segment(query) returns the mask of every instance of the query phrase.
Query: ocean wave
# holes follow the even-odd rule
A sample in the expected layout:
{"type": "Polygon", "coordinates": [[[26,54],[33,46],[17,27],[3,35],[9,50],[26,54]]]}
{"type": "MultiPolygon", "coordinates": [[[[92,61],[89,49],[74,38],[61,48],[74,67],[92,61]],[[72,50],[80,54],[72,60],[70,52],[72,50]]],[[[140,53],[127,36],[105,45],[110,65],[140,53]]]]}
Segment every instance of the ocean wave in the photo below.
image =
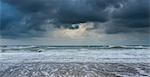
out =
{"type": "Polygon", "coordinates": [[[72,51],[75,50],[81,51],[86,50],[92,50],[107,49],[150,49],[150,46],[148,45],[120,45],[116,46],[108,45],[97,45],[93,46],[95,45],[91,46],[48,46],[40,45],[42,46],[38,45],[40,46],[26,45],[12,45],[8,46],[10,45],[6,46],[7,45],[3,46],[0,46],[0,50],[1,52],[10,51],[10,52],[15,51],[21,51],[21,52],[25,51],[28,52],[26,51],[33,52],[40,52],[52,50],[59,50],[57,51],[68,50],[72,51]]]}
{"type": "Polygon", "coordinates": [[[108,48],[113,49],[148,49],[150,47],[139,45],[137,46],[111,46],[108,48]]]}

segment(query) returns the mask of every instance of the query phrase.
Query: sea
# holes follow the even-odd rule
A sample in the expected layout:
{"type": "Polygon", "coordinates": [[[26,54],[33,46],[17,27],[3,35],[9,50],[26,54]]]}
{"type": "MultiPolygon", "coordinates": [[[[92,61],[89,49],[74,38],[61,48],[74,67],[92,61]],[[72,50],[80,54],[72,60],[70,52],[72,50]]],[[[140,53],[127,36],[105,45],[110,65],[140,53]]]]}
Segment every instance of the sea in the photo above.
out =
{"type": "Polygon", "coordinates": [[[124,45],[120,46],[104,45],[97,45],[67,46],[59,46],[39,45],[1,45],[0,48],[0,77],[150,77],[150,45],[124,45]]]}

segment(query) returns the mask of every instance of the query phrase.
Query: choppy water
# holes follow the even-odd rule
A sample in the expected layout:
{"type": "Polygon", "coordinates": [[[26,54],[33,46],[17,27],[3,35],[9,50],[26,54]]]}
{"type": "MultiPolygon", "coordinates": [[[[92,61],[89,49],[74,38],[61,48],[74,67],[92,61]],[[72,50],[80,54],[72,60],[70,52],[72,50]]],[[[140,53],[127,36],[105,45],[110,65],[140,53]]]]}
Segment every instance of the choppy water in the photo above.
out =
{"type": "Polygon", "coordinates": [[[146,63],[43,63],[37,62],[39,63],[26,63],[4,64],[0,64],[0,67],[3,67],[1,68],[0,69],[0,75],[2,77],[150,77],[150,64],[146,63]],[[2,69],[4,70],[1,70],[2,69]]]}
{"type": "Polygon", "coordinates": [[[39,46],[19,45],[11,45],[9,46],[0,46],[0,77],[150,77],[150,46],[145,45],[141,46],[140,45],[128,46],[39,46]]]}
{"type": "Polygon", "coordinates": [[[10,52],[17,51],[22,51],[29,52],[27,51],[32,52],[40,52],[52,50],[79,50],[77,51],[82,50],[99,50],[104,49],[102,50],[107,49],[112,49],[110,50],[121,49],[119,50],[124,49],[150,49],[150,45],[131,45],[117,46],[102,45],[97,46],[99,45],[91,46],[51,46],[43,45],[39,46],[41,45],[36,46],[28,45],[1,45],[0,48],[1,52],[7,52],[12,51],[10,52]]]}

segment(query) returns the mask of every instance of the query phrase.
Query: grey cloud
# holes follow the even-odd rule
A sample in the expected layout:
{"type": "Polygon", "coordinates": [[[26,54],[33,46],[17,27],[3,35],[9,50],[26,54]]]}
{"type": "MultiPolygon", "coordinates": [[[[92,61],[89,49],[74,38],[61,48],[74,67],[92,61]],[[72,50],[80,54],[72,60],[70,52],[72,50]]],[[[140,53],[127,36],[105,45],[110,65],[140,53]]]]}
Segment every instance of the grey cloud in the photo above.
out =
{"type": "Polygon", "coordinates": [[[120,3],[124,3],[122,2],[126,0],[1,0],[8,3],[16,7],[20,10],[24,12],[26,12],[33,15],[37,18],[37,17],[41,18],[50,19],[55,19],[55,21],[62,23],[68,23],[72,24],[77,23],[81,23],[89,21],[93,21],[106,22],[108,19],[108,12],[104,10],[109,7],[119,8],[120,7],[120,3]]]}
{"type": "Polygon", "coordinates": [[[72,26],[73,24],[84,23],[89,21],[93,22],[94,21],[100,22],[104,22],[108,21],[109,17],[108,15],[109,11],[107,11],[104,9],[111,7],[118,8],[120,7],[120,3],[124,3],[122,2],[126,0],[1,0],[2,4],[8,4],[4,6],[3,5],[2,9],[9,6],[9,7],[13,7],[15,9],[5,8],[9,10],[9,11],[2,11],[7,13],[4,13],[4,14],[16,16],[16,17],[11,17],[5,16],[6,20],[2,19],[1,26],[1,33],[2,37],[9,36],[17,37],[20,36],[20,37],[27,36],[33,36],[44,35],[40,33],[42,33],[46,31],[45,26],[47,24],[53,24],[53,27],[58,28],[62,27],[72,29],[78,29],[79,27],[78,25],[74,26],[72,26]],[[19,14],[22,14],[22,16],[18,17],[18,15],[19,14]],[[13,13],[15,14],[11,14],[11,12],[13,13]],[[17,14],[16,12],[18,12],[19,13],[17,14]]]}
{"type": "MultiPolygon", "coordinates": [[[[8,19],[6,20],[2,19],[1,28],[2,32],[1,35],[6,37],[6,33],[9,36],[18,36],[18,34],[21,38],[23,36],[27,37],[32,36],[30,37],[43,35],[44,32],[46,32],[48,24],[52,24],[50,28],[48,30],[52,30],[52,27],[57,28],[61,28],[61,27],[65,28],[74,29],[78,29],[79,27],[78,23],[95,22],[102,23],[106,23],[105,28],[106,26],[106,33],[111,34],[121,33],[132,32],[138,32],[142,31],[147,32],[148,26],[149,28],[148,19],[149,15],[148,14],[148,5],[149,1],[147,0],[1,0],[2,3],[7,3],[8,5],[7,6],[10,6],[16,8],[14,9],[8,9],[11,11],[4,11],[2,12],[7,12],[9,14],[8,12],[12,11],[16,10],[15,11],[14,15],[17,17],[13,17],[9,18],[10,17],[3,17],[8,19]],[[112,12],[106,9],[111,8],[116,9],[116,10],[112,12]],[[22,16],[19,16],[19,14],[22,14],[22,16]],[[16,26],[12,27],[12,24],[16,26]],[[125,4],[123,7],[121,5],[125,4]],[[20,13],[18,14],[16,12],[16,11],[20,13]],[[141,12],[140,8],[141,9],[143,10],[141,12]],[[10,24],[5,24],[8,23],[10,24]]],[[[98,29],[99,27],[98,26],[100,25],[94,25],[94,29],[98,29]]],[[[6,6],[2,7],[2,8],[6,7],[6,6]]]]}
{"type": "Polygon", "coordinates": [[[131,0],[125,5],[124,6],[124,7],[116,11],[112,14],[112,18],[111,22],[107,22],[107,27],[108,25],[106,32],[107,33],[111,34],[122,33],[129,33],[134,32],[145,33],[149,33],[150,24],[149,23],[149,10],[150,6],[149,5],[150,1],[148,0],[131,0]]]}

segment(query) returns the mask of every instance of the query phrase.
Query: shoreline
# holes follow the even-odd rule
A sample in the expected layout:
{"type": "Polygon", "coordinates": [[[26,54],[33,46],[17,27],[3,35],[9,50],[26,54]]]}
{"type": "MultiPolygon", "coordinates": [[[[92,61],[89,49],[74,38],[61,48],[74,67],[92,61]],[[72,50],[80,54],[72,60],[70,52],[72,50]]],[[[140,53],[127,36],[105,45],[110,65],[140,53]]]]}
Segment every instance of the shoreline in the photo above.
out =
{"type": "Polygon", "coordinates": [[[86,63],[80,62],[66,63],[50,62],[31,62],[29,63],[4,63],[0,63],[1,67],[2,67],[0,71],[0,76],[3,77],[149,77],[150,75],[150,63],[101,63],[95,62],[97,63],[90,62],[86,63]]]}

